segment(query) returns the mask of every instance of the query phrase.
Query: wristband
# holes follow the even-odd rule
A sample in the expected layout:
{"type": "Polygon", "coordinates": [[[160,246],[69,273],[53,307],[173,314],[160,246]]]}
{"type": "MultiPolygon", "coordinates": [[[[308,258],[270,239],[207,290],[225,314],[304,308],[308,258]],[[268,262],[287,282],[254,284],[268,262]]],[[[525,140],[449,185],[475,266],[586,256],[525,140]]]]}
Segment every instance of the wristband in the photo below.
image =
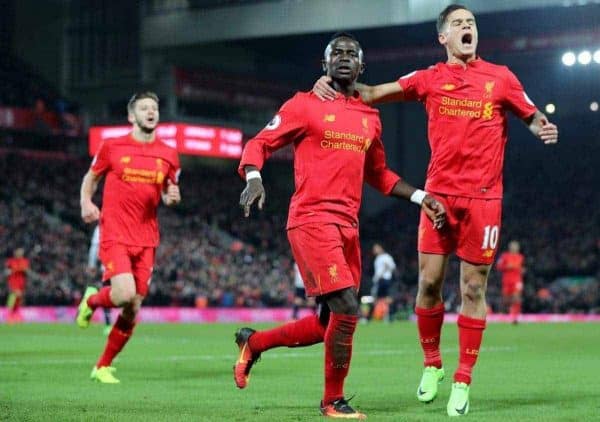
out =
{"type": "Polygon", "coordinates": [[[418,189],[411,194],[410,201],[420,206],[422,203],[427,194],[428,193],[422,190],[418,189]]]}
{"type": "Polygon", "coordinates": [[[247,182],[251,180],[251,179],[255,179],[257,178],[262,180],[260,172],[256,170],[252,170],[247,172],[246,173],[246,180],[247,182]]]}

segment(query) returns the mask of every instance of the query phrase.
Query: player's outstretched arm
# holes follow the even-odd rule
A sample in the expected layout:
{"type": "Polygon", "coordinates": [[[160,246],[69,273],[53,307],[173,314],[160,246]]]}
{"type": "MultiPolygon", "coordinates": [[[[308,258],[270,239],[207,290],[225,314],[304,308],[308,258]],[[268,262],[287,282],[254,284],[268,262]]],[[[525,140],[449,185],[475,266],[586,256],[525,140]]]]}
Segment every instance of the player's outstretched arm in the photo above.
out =
{"type": "Polygon", "coordinates": [[[163,203],[167,206],[175,206],[181,202],[181,198],[179,186],[168,179],[167,182],[166,189],[162,193],[162,199],[163,203]]]}
{"type": "Polygon", "coordinates": [[[402,180],[399,180],[392,190],[391,195],[408,200],[419,205],[426,214],[431,220],[436,229],[440,229],[445,224],[446,216],[446,211],[442,203],[436,200],[433,196],[422,190],[416,188],[402,180]]]}
{"type": "Polygon", "coordinates": [[[99,219],[100,212],[97,206],[92,202],[92,198],[97,189],[100,180],[102,176],[94,173],[92,170],[89,170],[84,177],[81,185],[80,196],[81,216],[85,223],[90,223],[99,219]]]}
{"type": "MultiPolygon", "coordinates": [[[[404,98],[402,87],[396,81],[372,86],[358,83],[356,84],[356,88],[360,93],[362,98],[365,103],[370,104],[383,103],[397,101],[402,101],[404,98]]],[[[332,80],[330,76],[321,76],[315,83],[313,87],[313,91],[317,97],[323,100],[332,100],[336,98],[337,93],[330,84],[332,80]]]]}
{"type": "Polygon", "coordinates": [[[544,114],[538,110],[535,114],[525,121],[527,125],[532,133],[546,144],[554,144],[558,142],[558,129],[556,125],[550,122],[544,114]]]}
{"type": "Polygon", "coordinates": [[[246,175],[247,185],[241,194],[239,204],[244,211],[244,216],[247,217],[250,215],[250,210],[253,203],[258,199],[258,209],[262,210],[266,197],[265,191],[260,173],[257,167],[252,165],[247,165],[243,167],[246,175]]]}

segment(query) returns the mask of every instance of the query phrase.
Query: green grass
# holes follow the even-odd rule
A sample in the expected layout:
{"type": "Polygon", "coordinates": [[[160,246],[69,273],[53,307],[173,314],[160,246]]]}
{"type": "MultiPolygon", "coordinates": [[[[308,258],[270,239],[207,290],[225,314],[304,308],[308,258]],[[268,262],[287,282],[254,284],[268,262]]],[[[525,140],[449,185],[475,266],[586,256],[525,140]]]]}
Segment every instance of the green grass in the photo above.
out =
{"type": "MultiPolygon", "coordinates": [[[[0,420],[21,421],[33,420],[64,421],[73,420],[188,421],[284,421],[319,420],[318,405],[322,390],[322,345],[299,349],[278,349],[267,352],[254,368],[250,386],[244,390],[235,389],[231,368],[237,354],[233,341],[234,325],[140,325],[126,348],[115,363],[122,383],[118,385],[102,385],[89,381],[89,373],[105,342],[98,325],[81,331],[75,325],[0,325],[0,420]]],[[[583,421],[600,420],[600,326],[591,324],[525,324],[517,326],[489,324],[471,390],[471,410],[467,418],[474,421],[583,421]]],[[[358,327],[351,372],[346,384],[346,395],[357,394],[351,404],[368,414],[370,421],[425,421],[448,420],[445,411],[452,375],[457,363],[456,325],[445,325],[442,347],[447,376],[437,400],[429,405],[420,404],[415,396],[421,369],[421,354],[413,324],[406,322],[389,325],[378,323],[358,327]]]]}

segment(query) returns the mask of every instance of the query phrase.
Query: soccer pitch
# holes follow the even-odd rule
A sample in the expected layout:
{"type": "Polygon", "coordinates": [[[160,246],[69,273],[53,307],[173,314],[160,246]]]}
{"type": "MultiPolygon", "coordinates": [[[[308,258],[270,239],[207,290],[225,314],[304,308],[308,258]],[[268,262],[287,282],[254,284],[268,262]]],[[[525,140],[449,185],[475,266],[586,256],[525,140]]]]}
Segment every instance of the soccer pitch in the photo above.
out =
{"type": "MultiPolygon", "coordinates": [[[[89,374],[105,342],[100,325],[82,331],[74,325],[0,325],[0,420],[97,421],[199,421],[282,421],[323,420],[318,411],[322,390],[322,345],[295,349],[280,348],[266,352],[255,366],[247,390],[238,390],[233,383],[232,366],[237,356],[233,333],[242,324],[186,325],[155,325],[142,323],[137,327],[133,337],[115,363],[120,385],[103,385],[90,381],[89,374]]],[[[471,389],[471,407],[468,419],[478,421],[600,421],[600,326],[592,323],[555,324],[488,325],[471,389]]],[[[421,354],[413,322],[358,325],[350,375],[346,384],[347,396],[357,395],[350,403],[376,421],[427,421],[448,420],[445,408],[457,359],[456,324],[446,324],[442,335],[442,350],[447,376],[434,403],[426,405],[417,402],[415,393],[421,372],[421,354]]]]}

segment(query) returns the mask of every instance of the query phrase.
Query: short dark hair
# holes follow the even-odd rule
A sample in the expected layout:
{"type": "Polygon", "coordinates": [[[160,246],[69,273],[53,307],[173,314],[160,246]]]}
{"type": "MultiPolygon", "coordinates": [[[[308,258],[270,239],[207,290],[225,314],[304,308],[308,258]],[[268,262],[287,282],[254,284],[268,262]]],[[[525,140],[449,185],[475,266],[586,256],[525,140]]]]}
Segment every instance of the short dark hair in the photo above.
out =
{"type": "Polygon", "coordinates": [[[132,112],[135,106],[135,103],[140,100],[149,98],[150,99],[154,100],[158,105],[159,101],[159,98],[156,93],[155,93],[151,91],[139,91],[141,92],[136,92],[130,99],[128,102],[127,106],[127,110],[128,112],[132,112]]]}
{"type": "Polygon", "coordinates": [[[328,42],[330,43],[336,39],[339,38],[348,38],[353,40],[357,42],[358,44],[358,41],[355,36],[348,32],[342,31],[334,33],[328,42]]]}
{"type": "Polygon", "coordinates": [[[438,34],[442,32],[442,29],[446,22],[448,15],[457,10],[465,10],[470,11],[466,6],[459,4],[450,4],[439,14],[436,25],[437,30],[438,34]]]}
{"type": "Polygon", "coordinates": [[[363,59],[363,51],[359,41],[357,40],[355,36],[348,32],[342,31],[333,34],[328,43],[325,49],[324,54],[324,58],[327,59],[328,53],[329,50],[330,52],[330,47],[333,42],[334,41],[339,38],[346,38],[350,39],[356,43],[358,45],[360,58],[361,62],[363,59]]]}

